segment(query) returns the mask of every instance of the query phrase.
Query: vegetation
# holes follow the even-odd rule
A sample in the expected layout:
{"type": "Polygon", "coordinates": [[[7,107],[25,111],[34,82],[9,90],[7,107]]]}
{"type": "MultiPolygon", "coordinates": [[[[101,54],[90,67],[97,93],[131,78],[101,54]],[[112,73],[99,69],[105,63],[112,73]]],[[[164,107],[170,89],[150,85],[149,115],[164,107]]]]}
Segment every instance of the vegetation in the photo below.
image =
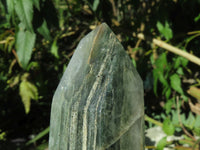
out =
{"type": "Polygon", "coordinates": [[[1,12],[0,17],[0,123],[0,149],[30,149],[43,150],[47,148],[49,127],[50,109],[52,97],[62,75],[80,39],[102,22],[106,22],[116,34],[126,50],[144,81],[145,101],[145,128],[147,129],[157,125],[162,127],[167,136],[163,138],[155,148],[160,150],[168,146],[173,143],[176,149],[188,149],[192,150],[199,149],[200,145],[200,88],[199,59],[200,53],[199,49],[200,31],[200,1],[178,0],[137,0],[133,1],[129,0],[68,0],[25,0],[0,0],[0,7],[1,12]],[[167,137],[171,135],[176,135],[184,137],[180,140],[167,141],[167,137]]]}

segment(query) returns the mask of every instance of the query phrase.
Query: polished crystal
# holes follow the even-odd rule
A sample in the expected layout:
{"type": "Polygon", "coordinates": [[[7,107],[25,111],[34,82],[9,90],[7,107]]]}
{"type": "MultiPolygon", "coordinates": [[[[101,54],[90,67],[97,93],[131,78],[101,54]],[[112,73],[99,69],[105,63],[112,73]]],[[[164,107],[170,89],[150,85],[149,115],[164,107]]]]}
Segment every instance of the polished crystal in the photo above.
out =
{"type": "Polygon", "coordinates": [[[144,119],[143,83],[132,62],[119,41],[116,36],[107,25],[108,24],[103,23],[83,38],[78,45],[72,58],[58,86],[53,98],[51,113],[49,150],[144,150],[144,128],[143,130],[144,119]]]}

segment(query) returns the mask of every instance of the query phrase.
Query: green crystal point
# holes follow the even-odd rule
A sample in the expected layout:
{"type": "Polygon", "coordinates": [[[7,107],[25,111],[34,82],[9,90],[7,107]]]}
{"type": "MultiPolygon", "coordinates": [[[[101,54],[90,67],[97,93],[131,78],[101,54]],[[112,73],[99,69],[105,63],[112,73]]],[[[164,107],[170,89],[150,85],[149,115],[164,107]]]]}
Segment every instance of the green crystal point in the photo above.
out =
{"type": "Polygon", "coordinates": [[[104,22],[83,38],[78,45],[72,58],[57,88],[53,98],[51,113],[49,145],[49,150],[144,150],[144,128],[143,130],[144,116],[143,85],[140,77],[133,65],[129,57],[111,29],[104,22]]]}

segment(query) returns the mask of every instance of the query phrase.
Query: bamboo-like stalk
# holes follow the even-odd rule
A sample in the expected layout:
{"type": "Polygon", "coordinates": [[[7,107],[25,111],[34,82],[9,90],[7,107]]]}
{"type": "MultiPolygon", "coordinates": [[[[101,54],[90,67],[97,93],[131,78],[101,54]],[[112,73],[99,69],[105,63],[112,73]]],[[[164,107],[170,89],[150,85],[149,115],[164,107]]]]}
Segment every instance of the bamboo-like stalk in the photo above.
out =
{"type": "Polygon", "coordinates": [[[158,46],[163,48],[171,52],[181,56],[196,64],[200,66],[200,58],[197,57],[189,53],[184,51],[169,44],[168,44],[165,42],[164,41],[153,38],[145,37],[144,34],[140,33],[137,36],[139,39],[151,41],[152,42],[158,46]]]}

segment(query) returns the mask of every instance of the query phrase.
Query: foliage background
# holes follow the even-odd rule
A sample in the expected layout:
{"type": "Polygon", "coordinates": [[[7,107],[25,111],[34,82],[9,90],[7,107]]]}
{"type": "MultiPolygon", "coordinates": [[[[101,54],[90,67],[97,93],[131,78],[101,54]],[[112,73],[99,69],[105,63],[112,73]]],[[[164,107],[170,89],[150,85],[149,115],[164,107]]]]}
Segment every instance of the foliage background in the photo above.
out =
{"type": "Polygon", "coordinates": [[[161,140],[155,149],[162,149],[173,143],[176,149],[182,149],[187,146],[190,150],[199,148],[200,124],[200,93],[199,66],[178,55],[169,52],[157,45],[151,40],[142,40],[136,36],[140,33],[146,36],[157,39],[181,49],[198,57],[200,56],[199,43],[200,29],[200,0],[191,1],[187,0],[118,0],[42,0],[1,0],[0,3],[0,110],[0,149],[35,149],[42,150],[47,148],[48,138],[50,111],[52,97],[62,75],[79,41],[89,32],[102,22],[106,22],[111,28],[117,36],[132,60],[144,82],[145,100],[145,112],[146,116],[145,128],[147,129],[157,125],[162,127],[167,136],[161,140]],[[183,139],[179,140],[167,141],[166,137],[170,135],[182,135],[183,139]]]}

